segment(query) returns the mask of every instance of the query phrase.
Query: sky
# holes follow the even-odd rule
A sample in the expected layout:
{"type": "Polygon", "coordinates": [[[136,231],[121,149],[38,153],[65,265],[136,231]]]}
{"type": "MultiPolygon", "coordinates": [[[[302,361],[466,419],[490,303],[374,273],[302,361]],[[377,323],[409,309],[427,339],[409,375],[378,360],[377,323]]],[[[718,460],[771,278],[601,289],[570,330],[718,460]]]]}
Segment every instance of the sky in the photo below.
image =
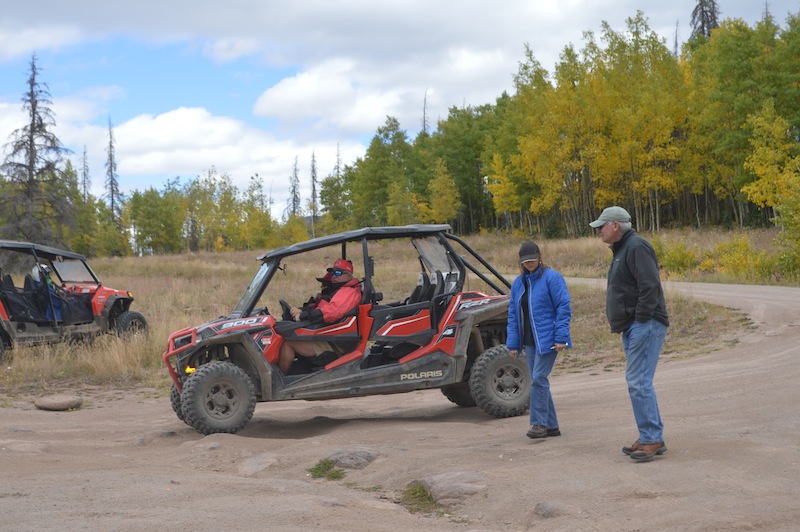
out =
{"type": "MultiPolygon", "coordinates": [[[[77,169],[85,149],[94,196],[103,196],[110,122],[113,130],[118,179],[122,193],[157,188],[176,178],[183,183],[213,171],[227,175],[241,191],[257,173],[273,201],[272,217],[280,218],[288,203],[289,177],[297,160],[303,205],[310,198],[310,167],[313,154],[319,181],[332,171],[339,157],[342,164],[354,164],[388,116],[397,118],[411,141],[420,131],[424,112],[431,129],[451,108],[492,104],[504,92],[514,94],[513,79],[528,45],[541,66],[552,73],[562,50],[570,44],[580,51],[586,43],[584,31],[599,35],[603,21],[622,32],[626,20],[642,10],[651,28],[672,48],[676,33],[680,43],[689,38],[691,14],[697,0],[503,0],[496,2],[469,0],[343,0],[336,2],[313,0],[140,0],[133,2],[32,0],[4,4],[0,21],[0,145],[6,145],[12,132],[26,124],[22,106],[32,54],[36,55],[40,81],[49,88],[56,125],[54,129],[77,169]]],[[[718,0],[720,19],[740,18],[752,26],[763,17],[765,5],[782,28],[789,13],[800,13],[800,0],[718,0]]]]}

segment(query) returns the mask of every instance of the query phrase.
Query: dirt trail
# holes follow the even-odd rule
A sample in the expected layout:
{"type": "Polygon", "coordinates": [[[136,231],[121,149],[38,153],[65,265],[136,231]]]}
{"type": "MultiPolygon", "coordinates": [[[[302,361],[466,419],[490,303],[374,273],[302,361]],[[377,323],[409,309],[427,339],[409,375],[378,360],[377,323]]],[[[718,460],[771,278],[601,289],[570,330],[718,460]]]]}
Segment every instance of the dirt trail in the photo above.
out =
{"type": "Polygon", "coordinates": [[[201,436],[177,420],[167,399],[147,391],[76,390],[84,397],[84,406],[76,412],[37,411],[29,401],[0,397],[0,529],[5,530],[219,530],[265,529],[286,530],[637,530],[796,530],[800,519],[800,363],[800,288],[667,283],[667,290],[681,290],[697,298],[743,309],[758,327],[742,332],[738,346],[703,356],[660,364],[656,379],[669,452],[650,463],[635,463],[619,451],[636,438],[623,373],[557,375],[551,383],[564,436],[536,442],[525,437],[527,417],[496,420],[473,408],[464,410],[449,403],[437,390],[400,395],[330,401],[259,404],[252,422],[238,435],[201,436]],[[463,471],[477,477],[477,493],[460,499],[444,515],[420,517],[393,502],[408,483],[426,476],[463,471]],[[364,446],[379,452],[377,460],[339,481],[313,480],[306,470],[337,449],[364,446]]]}

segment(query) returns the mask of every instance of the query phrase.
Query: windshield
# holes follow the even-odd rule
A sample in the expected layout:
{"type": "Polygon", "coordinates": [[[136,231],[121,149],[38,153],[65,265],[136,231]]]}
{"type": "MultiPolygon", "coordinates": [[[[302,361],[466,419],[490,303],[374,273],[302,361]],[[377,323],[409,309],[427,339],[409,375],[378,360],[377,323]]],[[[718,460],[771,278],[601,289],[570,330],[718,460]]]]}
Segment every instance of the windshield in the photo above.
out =
{"type": "Polygon", "coordinates": [[[62,262],[52,261],[51,263],[57,274],[63,283],[98,283],[84,262],[73,260],[67,260],[62,262]]]}
{"type": "Polygon", "coordinates": [[[263,290],[264,281],[268,274],[270,269],[270,265],[266,263],[263,263],[238,302],[234,308],[231,316],[234,317],[243,316],[246,311],[249,312],[250,308],[248,308],[253,302],[255,297],[260,296],[260,291],[263,290]]]}
{"type": "Polygon", "coordinates": [[[413,239],[412,242],[426,266],[432,271],[440,270],[444,273],[455,272],[457,268],[448,255],[447,250],[436,237],[431,236],[423,239],[413,239]]]}

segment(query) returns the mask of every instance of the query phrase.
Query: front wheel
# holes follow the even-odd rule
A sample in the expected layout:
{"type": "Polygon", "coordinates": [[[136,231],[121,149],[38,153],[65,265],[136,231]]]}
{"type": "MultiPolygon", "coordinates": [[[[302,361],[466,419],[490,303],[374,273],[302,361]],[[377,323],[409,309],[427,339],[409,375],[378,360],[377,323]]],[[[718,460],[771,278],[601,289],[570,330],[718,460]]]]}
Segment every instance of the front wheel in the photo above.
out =
{"type": "Polygon", "coordinates": [[[530,405],[530,391],[531,379],[527,364],[524,359],[511,357],[506,346],[502,345],[497,345],[483,352],[477,359],[471,370],[469,385],[472,396],[479,407],[488,414],[500,418],[518,416],[527,412],[530,405]]]}
{"type": "Polygon", "coordinates": [[[115,328],[117,333],[125,336],[130,335],[134,335],[141,332],[146,333],[148,329],[147,321],[141,313],[134,311],[126,311],[119,314],[114,321],[115,328]]]}
{"type": "Polygon", "coordinates": [[[171,405],[174,412],[180,420],[186,422],[182,411],[181,398],[181,394],[178,390],[177,386],[173,382],[171,386],[171,390],[170,395],[171,405]]]}
{"type": "Polygon", "coordinates": [[[213,362],[199,367],[185,382],[181,396],[181,408],[184,421],[201,434],[225,433],[236,434],[251,420],[256,404],[255,388],[252,381],[242,369],[229,362],[213,362]]]}

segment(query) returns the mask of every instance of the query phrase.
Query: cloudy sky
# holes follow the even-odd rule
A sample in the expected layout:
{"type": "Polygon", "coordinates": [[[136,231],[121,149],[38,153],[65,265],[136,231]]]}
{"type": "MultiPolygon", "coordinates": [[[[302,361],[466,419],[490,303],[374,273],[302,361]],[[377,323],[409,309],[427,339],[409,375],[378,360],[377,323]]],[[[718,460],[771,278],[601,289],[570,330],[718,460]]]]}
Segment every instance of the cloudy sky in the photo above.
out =
{"type": "MultiPolygon", "coordinates": [[[[513,92],[513,79],[527,42],[544,68],[552,72],[560,52],[570,43],[582,49],[585,31],[599,32],[602,20],[621,30],[638,9],[648,18],[650,25],[671,47],[676,31],[681,42],[689,37],[691,12],[697,0],[504,0],[497,2],[470,0],[346,0],[339,2],[312,0],[140,0],[133,2],[31,0],[4,4],[0,18],[0,144],[5,145],[11,132],[25,124],[21,107],[31,55],[36,53],[41,82],[48,84],[61,142],[72,150],[75,164],[86,147],[94,195],[103,195],[109,119],[113,125],[120,186],[126,192],[161,186],[175,176],[185,182],[212,169],[228,174],[242,190],[252,175],[259,174],[274,201],[273,216],[280,217],[286,205],[288,180],[297,157],[304,203],[308,197],[311,155],[315,155],[320,180],[333,169],[338,151],[345,165],[362,156],[369,141],[388,116],[396,117],[412,139],[420,130],[425,100],[430,125],[447,116],[448,108],[492,103],[504,91],[513,92]]],[[[718,0],[722,18],[740,18],[753,25],[762,18],[766,6],[783,28],[788,13],[800,13],[800,0],[718,0]]]]}

